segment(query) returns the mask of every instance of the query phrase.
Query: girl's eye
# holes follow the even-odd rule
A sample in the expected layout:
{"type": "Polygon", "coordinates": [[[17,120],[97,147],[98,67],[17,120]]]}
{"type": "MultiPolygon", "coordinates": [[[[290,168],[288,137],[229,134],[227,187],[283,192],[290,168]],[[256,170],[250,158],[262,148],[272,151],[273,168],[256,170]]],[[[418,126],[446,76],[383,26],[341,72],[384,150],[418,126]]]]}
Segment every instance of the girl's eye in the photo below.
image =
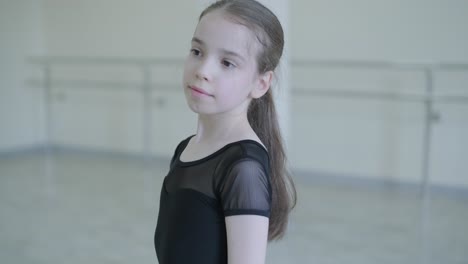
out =
{"type": "Polygon", "coordinates": [[[199,56],[201,52],[199,50],[195,49],[191,49],[190,51],[192,55],[193,54],[195,56],[199,56]]]}
{"type": "Polygon", "coordinates": [[[235,65],[229,61],[225,60],[222,61],[223,66],[228,67],[226,68],[231,68],[237,66],[235,65]]]}

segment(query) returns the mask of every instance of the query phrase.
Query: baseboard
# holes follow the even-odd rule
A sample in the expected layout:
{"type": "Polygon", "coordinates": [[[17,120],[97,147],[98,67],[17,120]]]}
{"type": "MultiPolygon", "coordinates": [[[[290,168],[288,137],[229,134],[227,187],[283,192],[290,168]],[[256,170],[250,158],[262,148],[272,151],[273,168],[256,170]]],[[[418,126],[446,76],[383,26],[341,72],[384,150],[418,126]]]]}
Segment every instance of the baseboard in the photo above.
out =
{"type": "MultiPolygon", "coordinates": [[[[423,188],[422,184],[419,182],[411,182],[407,181],[372,178],[356,175],[349,175],[320,171],[292,170],[293,177],[299,181],[311,184],[325,184],[344,185],[359,188],[372,188],[389,190],[401,192],[421,193],[423,188]]],[[[468,186],[454,186],[438,184],[429,184],[427,191],[433,194],[440,194],[454,196],[468,199],[468,186]]]]}
{"type": "Polygon", "coordinates": [[[42,152],[46,149],[44,144],[35,144],[33,145],[25,146],[8,149],[0,150],[0,158],[14,157],[15,156],[20,155],[33,154],[37,154],[42,152]]]}
{"type": "Polygon", "coordinates": [[[133,152],[125,151],[111,150],[96,148],[84,147],[73,145],[61,145],[55,144],[48,147],[43,144],[41,145],[36,145],[28,147],[9,150],[0,151],[0,158],[6,158],[19,156],[24,155],[32,155],[49,153],[54,155],[67,154],[99,155],[106,156],[143,160],[148,159],[154,161],[163,161],[170,162],[170,156],[166,156],[154,154],[150,154],[148,157],[144,154],[140,152],[133,152]]]}
{"type": "MultiPolygon", "coordinates": [[[[318,171],[292,170],[293,176],[295,180],[302,183],[315,184],[327,184],[344,185],[359,188],[375,188],[413,193],[421,191],[421,184],[418,182],[409,182],[393,180],[373,178],[369,178],[364,176],[354,175],[348,175],[337,173],[318,171]]],[[[59,154],[68,154],[99,155],[123,158],[142,160],[148,159],[152,162],[166,164],[170,161],[170,156],[155,155],[151,154],[148,158],[140,152],[131,152],[97,149],[86,147],[59,145],[53,145],[48,148],[42,144],[38,144],[32,146],[0,151],[0,158],[10,158],[27,155],[34,155],[46,153],[59,154]]],[[[437,184],[430,184],[428,190],[434,194],[441,194],[460,197],[468,199],[468,187],[462,186],[452,186],[437,184]]]]}

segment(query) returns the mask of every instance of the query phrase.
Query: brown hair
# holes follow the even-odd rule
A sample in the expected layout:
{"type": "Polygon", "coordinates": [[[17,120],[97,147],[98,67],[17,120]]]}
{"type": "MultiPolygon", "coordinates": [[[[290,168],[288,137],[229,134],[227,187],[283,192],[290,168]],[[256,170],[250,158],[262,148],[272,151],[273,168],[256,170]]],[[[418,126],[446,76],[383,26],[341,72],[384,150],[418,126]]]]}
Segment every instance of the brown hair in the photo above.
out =
{"type": "MultiPolygon", "coordinates": [[[[270,172],[272,192],[272,204],[269,222],[269,230],[268,241],[282,238],[286,230],[289,213],[295,206],[297,197],[296,190],[289,171],[286,165],[286,157],[271,89],[269,89],[267,93],[258,99],[253,99],[249,105],[248,114],[248,119],[252,127],[268,150],[270,158],[270,172]]],[[[199,20],[208,13],[217,10],[222,11],[237,23],[244,25],[254,33],[262,47],[257,57],[258,71],[261,74],[266,72],[275,70],[283,53],[284,41],[284,35],[282,27],[277,17],[267,8],[258,2],[253,0],[222,0],[214,3],[207,7],[201,14],[199,20]]]]}

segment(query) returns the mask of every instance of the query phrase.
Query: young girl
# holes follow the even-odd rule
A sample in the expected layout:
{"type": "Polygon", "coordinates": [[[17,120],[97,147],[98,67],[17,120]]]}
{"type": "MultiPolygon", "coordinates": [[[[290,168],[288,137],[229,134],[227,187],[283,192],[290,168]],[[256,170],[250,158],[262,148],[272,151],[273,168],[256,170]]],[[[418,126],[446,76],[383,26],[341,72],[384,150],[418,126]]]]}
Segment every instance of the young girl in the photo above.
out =
{"type": "Polygon", "coordinates": [[[276,16],[264,6],[253,0],[223,0],[214,3],[202,12],[191,42],[191,49],[184,66],[183,87],[188,105],[199,116],[197,133],[179,143],[171,160],[169,172],[162,185],[158,220],[154,239],[157,256],[160,264],[216,264],[224,263],[235,264],[265,263],[267,241],[281,238],[285,232],[288,216],[295,203],[296,191],[285,165],[285,154],[279,129],[270,85],[274,76],[274,71],[281,57],[284,43],[282,27],[276,16]]]}

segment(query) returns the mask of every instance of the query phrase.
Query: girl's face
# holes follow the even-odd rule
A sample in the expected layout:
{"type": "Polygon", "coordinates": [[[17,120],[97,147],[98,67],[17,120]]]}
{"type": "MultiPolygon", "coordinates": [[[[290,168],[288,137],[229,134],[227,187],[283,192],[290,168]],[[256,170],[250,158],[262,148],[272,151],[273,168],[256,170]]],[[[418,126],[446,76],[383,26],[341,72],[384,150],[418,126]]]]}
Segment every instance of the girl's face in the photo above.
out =
{"type": "Polygon", "coordinates": [[[258,97],[258,93],[252,91],[258,90],[261,80],[257,70],[256,56],[259,48],[255,35],[245,26],[235,23],[225,18],[223,13],[219,11],[214,11],[207,14],[199,21],[191,43],[191,49],[185,63],[183,79],[184,90],[189,107],[196,113],[207,115],[225,113],[241,113],[246,112],[251,98],[258,97]]]}

